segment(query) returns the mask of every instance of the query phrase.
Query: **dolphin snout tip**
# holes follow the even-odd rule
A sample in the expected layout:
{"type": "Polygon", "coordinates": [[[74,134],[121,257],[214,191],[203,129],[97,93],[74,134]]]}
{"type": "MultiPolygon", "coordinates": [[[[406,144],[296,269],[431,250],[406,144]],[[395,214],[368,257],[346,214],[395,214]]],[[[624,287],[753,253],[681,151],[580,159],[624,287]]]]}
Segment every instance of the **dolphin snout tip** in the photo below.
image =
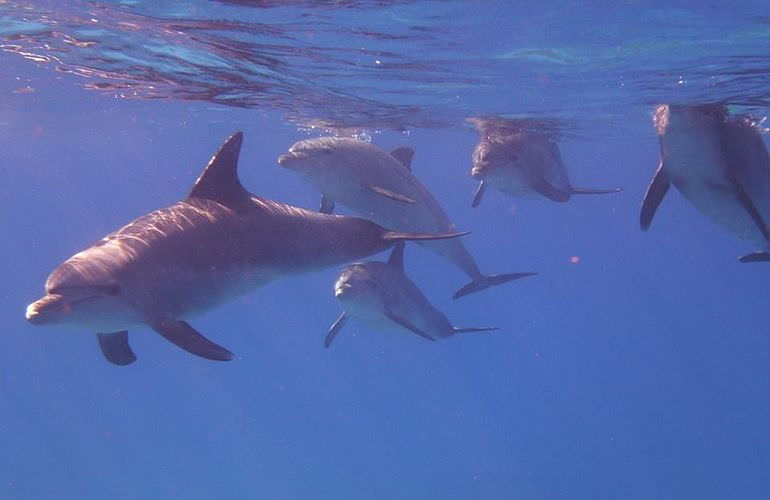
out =
{"type": "Polygon", "coordinates": [[[28,305],[25,312],[25,317],[28,322],[34,325],[39,324],[42,316],[37,308],[37,301],[28,305]]]}
{"type": "Polygon", "coordinates": [[[290,161],[292,157],[290,154],[281,154],[277,159],[277,163],[282,166],[286,166],[290,161]]]}
{"type": "Polygon", "coordinates": [[[475,179],[481,180],[484,176],[482,169],[474,166],[471,170],[471,176],[475,179]]]}
{"type": "Polygon", "coordinates": [[[342,285],[335,288],[335,298],[339,299],[344,297],[348,292],[351,288],[351,286],[346,284],[342,285]]]}

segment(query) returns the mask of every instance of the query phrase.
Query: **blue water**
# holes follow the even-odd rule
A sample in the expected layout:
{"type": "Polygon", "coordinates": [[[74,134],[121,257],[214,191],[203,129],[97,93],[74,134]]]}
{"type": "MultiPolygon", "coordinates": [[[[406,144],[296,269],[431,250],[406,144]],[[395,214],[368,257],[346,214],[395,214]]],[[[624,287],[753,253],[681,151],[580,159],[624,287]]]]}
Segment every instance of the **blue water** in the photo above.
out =
{"type": "Polygon", "coordinates": [[[647,234],[638,229],[639,202],[658,162],[658,143],[650,121],[654,103],[726,101],[732,111],[764,116],[770,108],[770,25],[765,2],[722,3],[538,2],[337,1],[315,2],[65,2],[0,1],[0,322],[0,498],[301,498],[770,499],[770,339],[766,265],[736,263],[754,247],[715,227],[672,189],[647,234]],[[275,282],[192,321],[197,329],[237,354],[230,364],[191,357],[147,328],[131,332],[137,363],[119,368],[104,361],[92,333],[65,327],[33,327],[24,320],[24,307],[41,295],[46,276],[60,262],[131,219],[182,198],[220,143],[236,129],[246,133],[239,169],[244,186],[261,196],[309,208],[318,207],[315,189],[274,162],[294,141],[332,131],[369,136],[386,151],[403,144],[415,148],[414,172],[448,211],[484,272],[538,271],[540,275],[453,301],[450,294],[467,280],[461,272],[415,245],[407,246],[406,270],[433,303],[459,325],[498,325],[501,330],[431,343],[401,331],[375,331],[351,321],[327,351],[322,338],[341,310],[331,290],[339,268],[275,282]],[[490,114],[552,123],[575,186],[624,187],[622,194],[575,198],[566,204],[509,198],[490,188],[481,207],[471,210],[470,154],[479,137],[465,119],[490,114]]]}

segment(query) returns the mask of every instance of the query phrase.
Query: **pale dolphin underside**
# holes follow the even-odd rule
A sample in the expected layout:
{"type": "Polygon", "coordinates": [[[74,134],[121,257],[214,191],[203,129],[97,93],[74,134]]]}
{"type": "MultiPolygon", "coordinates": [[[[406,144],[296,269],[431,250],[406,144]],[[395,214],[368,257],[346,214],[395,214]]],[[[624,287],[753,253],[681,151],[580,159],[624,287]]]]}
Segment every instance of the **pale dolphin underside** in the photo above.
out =
{"type": "Polygon", "coordinates": [[[344,263],[382,251],[398,241],[452,237],[462,234],[414,234],[389,231],[366,219],[321,214],[255,196],[244,189],[238,179],[237,166],[243,135],[238,132],[227,139],[200,176],[186,199],[137,219],[67,260],[53,271],[46,282],[46,296],[28,306],[26,316],[32,324],[68,323],[96,331],[101,351],[110,362],[120,365],[131,364],[136,358],[128,342],[127,329],[141,325],[148,325],[166,339],[191,353],[208,359],[224,361],[234,357],[230,351],[206,338],[183,319],[203,312],[283,276],[307,272],[344,263]]]}

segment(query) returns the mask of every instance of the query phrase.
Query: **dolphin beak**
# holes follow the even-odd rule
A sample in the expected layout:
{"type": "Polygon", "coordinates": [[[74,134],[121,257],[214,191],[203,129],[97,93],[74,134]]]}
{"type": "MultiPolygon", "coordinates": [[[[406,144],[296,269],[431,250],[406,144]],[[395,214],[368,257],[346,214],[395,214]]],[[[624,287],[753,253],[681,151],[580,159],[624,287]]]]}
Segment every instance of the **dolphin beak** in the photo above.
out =
{"type": "Polygon", "coordinates": [[[476,164],[472,167],[471,171],[471,175],[474,179],[481,180],[485,177],[484,171],[485,167],[485,166],[476,164]]]}
{"type": "Polygon", "coordinates": [[[344,298],[344,297],[352,287],[348,284],[343,284],[335,288],[335,298],[339,299],[344,298]]]}
{"type": "Polygon", "coordinates": [[[283,154],[278,157],[277,162],[277,163],[282,166],[286,166],[293,158],[294,157],[290,154],[283,154]]]}
{"type": "Polygon", "coordinates": [[[277,162],[280,166],[288,167],[293,161],[300,160],[306,157],[307,155],[303,153],[295,151],[290,150],[285,154],[283,154],[278,157],[277,162]]]}
{"type": "Polygon", "coordinates": [[[49,294],[28,305],[25,312],[25,316],[28,322],[34,325],[39,325],[48,323],[63,315],[67,315],[72,311],[71,306],[60,294],[49,294]]]}

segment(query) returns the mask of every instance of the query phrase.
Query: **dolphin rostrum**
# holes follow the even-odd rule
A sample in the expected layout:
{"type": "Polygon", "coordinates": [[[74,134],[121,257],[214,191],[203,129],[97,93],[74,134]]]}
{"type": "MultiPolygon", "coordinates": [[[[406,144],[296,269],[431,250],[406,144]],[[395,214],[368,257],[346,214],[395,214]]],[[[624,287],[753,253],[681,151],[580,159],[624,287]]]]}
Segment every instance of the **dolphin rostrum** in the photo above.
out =
{"type": "Polygon", "coordinates": [[[729,116],[726,107],[720,104],[694,105],[664,105],[657,106],[654,116],[654,122],[660,141],[660,163],[644,197],[640,215],[641,229],[648,230],[657,209],[672,183],[688,201],[715,224],[757,245],[762,250],[740,257],[741,262],[770,261],[770,158],[757,126],[748,116],[729,116]]]}
{"type": "Polygon", "coordinates": [[[349,317],[354,317],[375,328],[385,328],[397,325],[428,340],[434,341],[438,338],[446,338],[458,333],[496,330],[498,327],[453,327],[443,312],[434,307],[411,280],[405,274],[403,268],[403,258],[404,244],[399,242],[394,248],[387,263],[372,261],[355,263],[343,270],[334,284],[335,297],[343,304],[344,311],[337,319],[327,333],[324,344],[328,348],[349,317]]]}
{"type": "Polygon", "coordinates": [[[472,166],[471,175],[478,180],[479,184],[473,195],[472,207],[477,207],[481,202],[488,184],[506,194],[519,197],[542,196],[557,202],[567,202],[573,194],[605,194],[619,192],[620,188],[608,189],[593,189],[575,188],[571,184],[557,144],[545,132],[526,129],[523,124],[531,125],[531,120],[525,120],[520,124],[515,121],[496,118],[476,118],[470,120],[476,127],[481,137],[472,154],[472,166]]]}
{"type": "Polygon", "coordinates": [[[255,196],[242,187],[237,174],[237,165],[243,134],[239,131],[226,140],[196,182],[186,199],[141,217],[71,257],[53,271],[46,281],[45,296],[27,307],[26,317],[33,325],[66,323],[97,331],[99,344],[105,357],[115,365],[131,364],[136,358],[128,343],[127,329],[146,324],[171,342],[191,353],[208,359],[225,361],[233,358],[231,352],[201,335],[183,319],[212,308],[280,277],[333,266],[376,253],[401,240],[450,237],[460,234],[429,235],[391,232],[365,219],[321,214],[255,196]]]}
{"type": "MultiPolygon", "coordinates": [[[[337,202],[383,226],[402,231],[419,232],[451,232],[454,226],[436,200],[411,172],[411,159],[414,153],[410,148],[400,147],[390,154],[367,142],[350,138],[323,137],[299,141],[277,159],[280,165],[295,171],[322,192],[321,212],[330,213],[337,202]]],[[[420,241],[421,245],[447,259],[467,274],[473,280],[457,291],[453,297],[457,298],[489,287],[536,274],[532,273],[516,273],[492,275],[484,275],[462,242],[458,240],[420,241]]]]}

